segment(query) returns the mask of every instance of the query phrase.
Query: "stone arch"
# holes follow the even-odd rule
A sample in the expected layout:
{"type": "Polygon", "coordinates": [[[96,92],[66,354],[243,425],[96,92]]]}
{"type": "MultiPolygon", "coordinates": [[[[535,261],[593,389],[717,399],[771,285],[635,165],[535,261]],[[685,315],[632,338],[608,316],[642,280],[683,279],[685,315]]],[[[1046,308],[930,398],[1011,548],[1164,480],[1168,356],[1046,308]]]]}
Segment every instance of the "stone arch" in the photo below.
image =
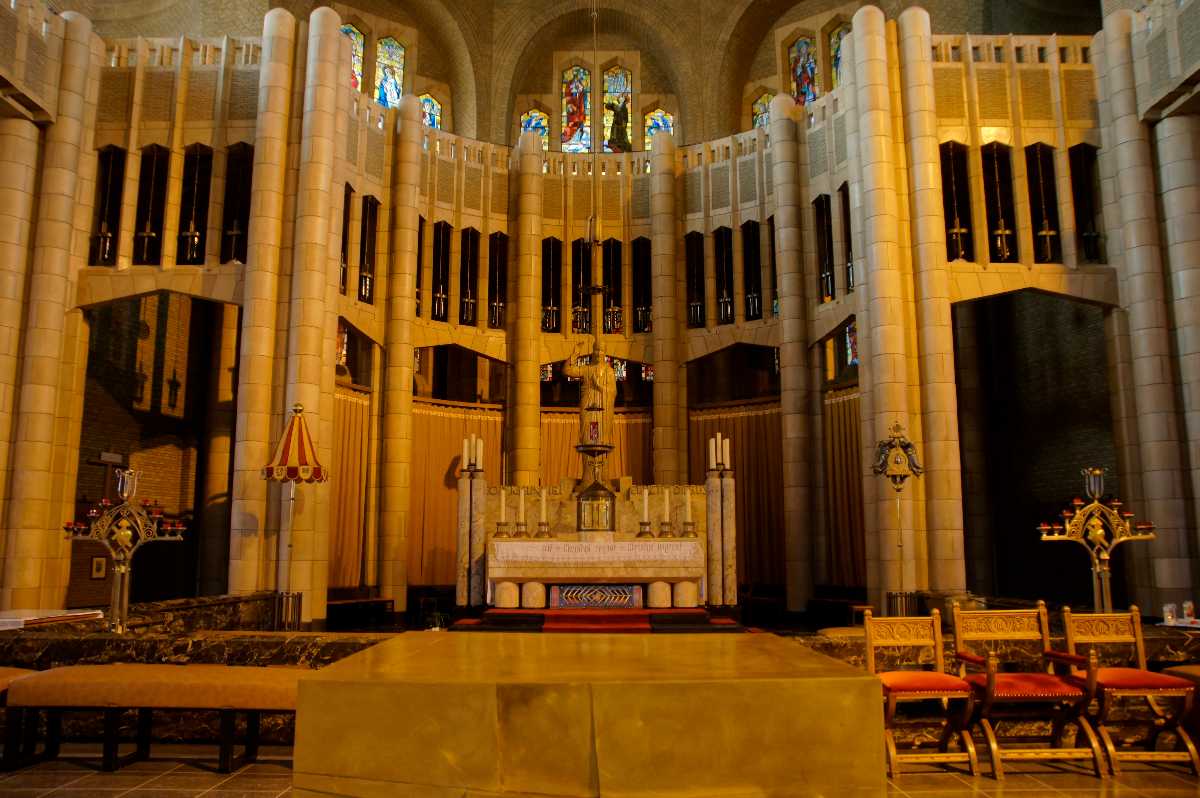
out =
{"type": "MultiPolygon", "coordinates": [[[[516,76],[525,72],[545,49],[553,49],[553,41],[562,34],[579,30],[586,24],[589,6],[586,0],[562,0],[547,5],[533,15],[517,15],[499,24],[494,41],[495,60],[492,71],[497,102],[492,108],[490,131],[494,142],[511,144],[515,127],[511,118],[517,93],[516,76]]],[[[690,51],[670,15],[664,10],[630,0],[610,0],[601,4],[601,20],[615,18],[623,31],[627,31],[643,55],[643,69],[648,54],[664,69],[671,90],[679,99],[681,114],[687,117],[691,108],[698,107],[693,89],[680,78],[680,54],[690,51]]]]}

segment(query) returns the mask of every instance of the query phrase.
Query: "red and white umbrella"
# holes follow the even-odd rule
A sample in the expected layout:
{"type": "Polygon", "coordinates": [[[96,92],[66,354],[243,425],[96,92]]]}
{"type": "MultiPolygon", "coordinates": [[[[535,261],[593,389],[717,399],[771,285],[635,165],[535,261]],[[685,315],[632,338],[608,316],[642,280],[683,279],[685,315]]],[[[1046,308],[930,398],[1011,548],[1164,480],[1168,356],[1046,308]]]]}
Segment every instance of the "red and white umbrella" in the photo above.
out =
{"type": "Polygon", "coordinates": [[[289,484],[289,506],[286,522],[280,532],[277,543],[277,590],[282,593],[288,592],[290,584],[291,536],[292,519],[294,514],[295,488],[298,482],[316,483],[326,481],[330,474],[318,461],[314,442],[303,416],[303,406],[297,403],[293,407],[282,437],[271,460],[262,470],[263,479],[289,484]]]}

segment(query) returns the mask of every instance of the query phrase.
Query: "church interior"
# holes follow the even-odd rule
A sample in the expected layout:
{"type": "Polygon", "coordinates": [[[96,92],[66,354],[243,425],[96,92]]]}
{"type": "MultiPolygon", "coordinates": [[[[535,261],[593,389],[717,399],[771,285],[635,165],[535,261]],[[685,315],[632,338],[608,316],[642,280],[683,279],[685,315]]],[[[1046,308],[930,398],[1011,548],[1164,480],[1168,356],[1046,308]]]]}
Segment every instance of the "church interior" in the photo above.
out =
{"type": "Polygon", "coordinates": [[[215,796],[707,796],[1200,795],[1200,164],[1200,0],[461,0],[0,0],[0,796],[215,796]]]}

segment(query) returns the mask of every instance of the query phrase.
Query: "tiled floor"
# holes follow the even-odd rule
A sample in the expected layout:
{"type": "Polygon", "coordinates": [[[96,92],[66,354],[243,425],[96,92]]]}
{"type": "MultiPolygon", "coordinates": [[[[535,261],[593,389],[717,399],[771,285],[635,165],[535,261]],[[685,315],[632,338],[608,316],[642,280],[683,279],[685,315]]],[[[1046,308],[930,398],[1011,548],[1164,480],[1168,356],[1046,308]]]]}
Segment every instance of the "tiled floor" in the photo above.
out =
{"type": "MultiPolygon", "coordinates": [[[[1038,798],[1057,796],[1070,798],[1194,798],[1200,795],[1200,782],[1186,769],[1170,764],[1125,764],[1119,777],[1099,780],[1089,770],[1074,763],[1044,763],[1030,762],[1008,764],[1005,781],[999,783],[989,775],[972,777],[963,770],[954,770],[932,766],[924,767],[908,766],[898,779],[889,782],[888,798],[951,798],[955,796],[1038,798]]],[[[986,774],[988,768],[985,762],[982,767],[986,774]]]]}
{"type": "Polygon", "coordinates": [[[65,751],[65,756],[55,761],[45,762],[8,774],[0,774],[0,798],[38,798],[42,796],[60,798],[246,798],[286,798],[291,795],[291,762],[285,758],[274,759],[265,754],[260,761],[230,774],[217,774],[213,747],[173,747],[167,751],[154,750],[154,760],[131,763],[112,773],[99,772],[98,755],[76,758],[75,754],[90,754],[90,751],[65,751]],[[203,758],[190,758],[197,754],[203,758]]]}

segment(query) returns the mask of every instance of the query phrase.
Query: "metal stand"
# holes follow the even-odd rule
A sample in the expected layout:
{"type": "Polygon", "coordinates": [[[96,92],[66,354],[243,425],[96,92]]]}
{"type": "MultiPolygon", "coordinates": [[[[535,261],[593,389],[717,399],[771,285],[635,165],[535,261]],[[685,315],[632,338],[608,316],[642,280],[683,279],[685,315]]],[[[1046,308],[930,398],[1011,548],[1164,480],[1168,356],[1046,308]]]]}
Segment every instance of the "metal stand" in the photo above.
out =
{"type": "Polygon", "coordinates": [[[647,521],[641,521],[639,524],[639,530],[636,535],[637,538],[653,538],[654,534],[651,530],[651,522],[647,521]]]}
{"type": "Polygon", "coordinates": [[[544,539],[551,538],[552,536],[549,531],[549,526],[548,522],[538,522],[537,526],[537,530],[533,537],[536,539],[544,539]]]}
{"type": "Polygon", "coordinates": [[[276,593],[275,610],[275,631],[296,631],[300,629],[302,614],[302,604],[303,594],[299,592],[281,592],[276,593]]]}
{"type": "Polygon", "coordinates": [[[660,524],[659,538],[673,538],[675,537],[672,524],[670,521],[662,521],[660,524]]]}

